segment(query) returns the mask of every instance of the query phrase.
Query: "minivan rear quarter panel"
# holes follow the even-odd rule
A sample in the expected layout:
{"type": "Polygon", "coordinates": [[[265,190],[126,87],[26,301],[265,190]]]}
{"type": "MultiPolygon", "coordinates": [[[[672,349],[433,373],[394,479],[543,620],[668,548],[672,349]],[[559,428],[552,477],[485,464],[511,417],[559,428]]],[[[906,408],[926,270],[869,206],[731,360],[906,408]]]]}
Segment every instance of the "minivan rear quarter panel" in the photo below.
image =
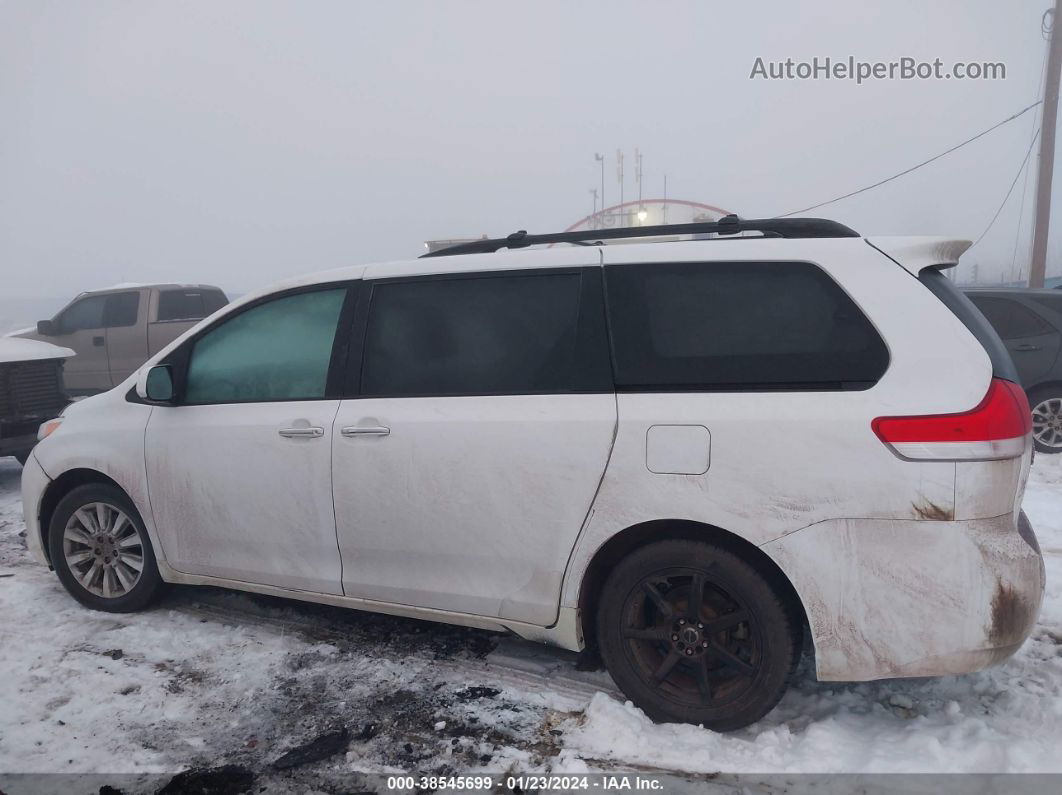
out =
{"type": "MultiPolygon", "coordinates": [[[[827,571],[835,546],[853,542],[842,534],[805,529],[846,522],[857,538],[933,533],[939,523],[959,516],[982,518],[1015,513],[1014,486],[987,505],[956,504],[956,464],[952,462],[915,462],[900,460],[872,433],[871,421],[878,416],[961,412],[975,407],[986,393],[992,374],[989,358],[975,338],[915,277],[861,240],[772,240],[768,239],[605,248],[606,280],[610,264],[639,262],[780,261],[810,261],[835,279],[877,329],[889,348],[889,366],[876,384],[862,391],[622,392],[618,395],[618,426],[615,446],[590,519],[576,544],[565,585],[562,605],[577,608],[583,575],[595,552],[613,536],[634,525],[664,519],[691,521],[730,533],[759,546],[779,563],[805,604],[827,571]],[[705,426],[711,434],[710,467],[702,475],[651,473],[646,464],[647,429],[662,422],[705,426]],[[822,564],[798,565],[775,541],[803,533],[809,549],[821,554],[822,564]]],[[[839,630],[873,637],[872,615],[848,616],[839,602],[830,604],[829,620],[814,621],[811,628],[817,645],[839,630]]],[[[905,581],[904,565],[889,571],[900,587],[933,596],[917,578],[905,581]]],[[[1014,466],[1009,461],[967,467],[1014,466]]],[[[999,473],[985,470],[990,481],[999,473]]]]}

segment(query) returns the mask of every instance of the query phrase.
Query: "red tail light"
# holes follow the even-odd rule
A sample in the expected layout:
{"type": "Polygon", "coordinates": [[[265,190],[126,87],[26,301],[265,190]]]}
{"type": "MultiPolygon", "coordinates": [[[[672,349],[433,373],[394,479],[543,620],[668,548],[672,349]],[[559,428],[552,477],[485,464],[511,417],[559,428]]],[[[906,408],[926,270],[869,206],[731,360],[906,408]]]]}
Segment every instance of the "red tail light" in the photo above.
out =
{"type": "Polygon", "coordinates": [[[970,411],[955,414],[885,417],[874,419],[871,426],[876,435],[900,457],[909,460],[996,460],[1016,457],[1023,454],[1032,425],[1030,408],[1025,393],[1018,384],[999,378],[993,378],[985,397],[979,405],[970,411]]]}

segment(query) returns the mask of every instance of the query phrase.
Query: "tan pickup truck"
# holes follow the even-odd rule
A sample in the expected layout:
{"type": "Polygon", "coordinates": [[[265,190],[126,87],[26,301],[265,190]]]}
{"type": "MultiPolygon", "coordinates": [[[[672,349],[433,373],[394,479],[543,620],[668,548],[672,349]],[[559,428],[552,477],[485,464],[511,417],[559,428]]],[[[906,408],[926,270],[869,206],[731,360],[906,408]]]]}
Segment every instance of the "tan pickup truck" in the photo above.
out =
{"type": "Polygon", "coordinates": [[[200,320],[228,303],[226,295],[217,287],[205,285],[155,284],[118,287],[82,293],[50,320],[39,321],[36,329],[14,334],[19,337],[44,341],[73,350],[77,354],[67,361],[63,373],[64,384],[68,395],[87,395],[107,390],[124,380],[152,355],[200,320]]]}

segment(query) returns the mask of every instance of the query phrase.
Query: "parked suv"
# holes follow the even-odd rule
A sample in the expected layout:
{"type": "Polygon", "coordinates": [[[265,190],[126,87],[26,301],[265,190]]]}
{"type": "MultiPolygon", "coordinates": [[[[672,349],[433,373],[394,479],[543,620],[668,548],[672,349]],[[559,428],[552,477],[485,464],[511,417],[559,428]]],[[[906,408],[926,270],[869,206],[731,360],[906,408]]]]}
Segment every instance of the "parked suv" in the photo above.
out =
{"type": "Polygon", "coordinates": [[[1036,450],[1045,453],[1062,453],[1062,355],[1062,294],[1055,289],[978,289],[965,291],[999,334],[1011,355],[1032,409],[1033,434],[1036,450]]]}
{"type": "Polygon", "coordinates": [[[205,285],[166,284],[121,287],[82,293],[52,319],[38,322],[36,330],[25,331],[12,336],[46,341],[74,350],[78,356],[69,363],[64,374],[66,388],[71,395],[87,395],[107,390],[124,380],[150,357],[201,320],[224,306],[229,301],[219,288],[205,285]]]}
{"type": "Polygon", "coordinates": [[[745,221],[730,217],[716,223],[479,240],[412,261],[353,267],[298,279],[242,299],[176,340],[117,389],[76,404],[47,426],[22,476],[28,543],[78,601],[104,611],[140,610],[168,583],[206,584],[515,633],[571,650],[595,645],[622,692],[653,718],[731,730],[757,720],[778,703],[808,634],[820,680],[865,680],[971,672],[1008,658],[1032,631],[1045,580],[1037,539],[1019,507],[1032,453],[1029,409],[1005,347],[966,297],[942,275],[970,243],[929,238],[864,239],[840,224],[814,219],[745,221]],[[621,238],[683,234],[710,238],[624,245],[599,244],[621,238]],[[535,243],[584,243],[536,250],[535,243]]]}

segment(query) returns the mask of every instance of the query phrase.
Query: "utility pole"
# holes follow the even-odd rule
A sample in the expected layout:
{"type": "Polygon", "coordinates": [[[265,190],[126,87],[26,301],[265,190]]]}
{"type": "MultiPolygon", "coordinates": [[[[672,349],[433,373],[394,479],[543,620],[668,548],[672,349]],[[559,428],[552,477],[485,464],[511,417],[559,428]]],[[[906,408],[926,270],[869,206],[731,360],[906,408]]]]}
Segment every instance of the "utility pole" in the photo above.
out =
{"type": "Polygon", "coordinates": [[[593,228],[593,222],[596,218],[597,214],[598,189],[596,188],[589,189],[593,196],[593,211],[591,217],[591,228],[593,228]]]}
{"type": "Polygon", "coordinates": [[[1046,261],[1051,209],[1052,185],[1060,78],[1062,66],[1062,31],[1059,27],[1059,21],[1062,17],[1062,0],[1055,0],[1055,8],[1045,13],[1051,15],[1050,40],[1042,109],[1039,166],[1031,267],[1029,277],[1029,287],[1043,287],[1046,273],[1046,261]]]}
{"type": "Polygon", "coordinates": [[[604,225],[604,211],[606,206],[605,201],[605,193],[604,189],[605,183],[605,156],[595,152],[594,158],[600,165],[600,180],[601,184],[600,189],[600,197],[602,214],[601,225],[604,225]]]}
{"type": "MultiPolygon", "coordinates": [[[[624,175],[623,166],[624,158],[622,150],[617,149],[617,176],[619,185],[620,199],[620,213],[622,218],[626,211],[622,207],[624,200],[624,175]]],[[[625,222],[623,225],[626,226],[625,222]]]]}

